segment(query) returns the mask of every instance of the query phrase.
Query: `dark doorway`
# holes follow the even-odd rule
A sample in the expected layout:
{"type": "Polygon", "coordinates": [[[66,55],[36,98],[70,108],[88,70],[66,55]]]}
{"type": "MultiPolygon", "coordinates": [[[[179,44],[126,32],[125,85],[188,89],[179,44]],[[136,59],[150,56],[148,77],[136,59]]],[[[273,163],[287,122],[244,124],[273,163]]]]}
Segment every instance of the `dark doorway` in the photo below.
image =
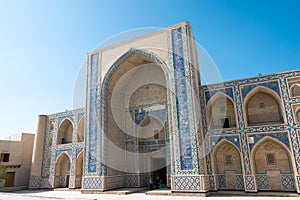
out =
{"type": "Polygon", "coordinates": [[[160,179],[161,180],[163,185],[166,185],[167,184],[166,175],[166,167],[164,167],[160,169],[153,172],[152,173],[153,179],[154,177],[154,182],[157,184],[159,184],[160,179]]]}
{"type": "Polygon", "coordinates": [[[226,117],[222,119],[223,128],[230,128],[229,118],[227,117],[226,117]]]}
{"type": "Polygon", "coordinates": [[[70,176],[68,174],[66,177],[66,187],[69,187],[69,182],[70,176]]]}
{"type": "Polygon", "coordinates": [[[161,153],[156,153],[152,155],[151,160],[151,164],[152,170],[151,174],[153,178],[155,188],[158,188],[165,187],[167,183],[167,179],[166,174],[167,176],[166,165],[166,161],[165,156],[161,153]]]}

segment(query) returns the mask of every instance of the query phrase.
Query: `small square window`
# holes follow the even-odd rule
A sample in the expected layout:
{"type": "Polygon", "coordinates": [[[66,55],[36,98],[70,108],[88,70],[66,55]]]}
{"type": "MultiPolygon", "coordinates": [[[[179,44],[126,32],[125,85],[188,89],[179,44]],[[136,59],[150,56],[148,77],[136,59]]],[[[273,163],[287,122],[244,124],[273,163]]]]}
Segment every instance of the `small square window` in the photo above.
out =
{"type": "Polygon", "coordinates": [[[267,165],[276,165],[276,158],[274,153],[267,153],[266,155],[267,165]]]}
{"type": "Polygon", "coordinates": [[[265,107],[265,103],[259,103],[259,109],[264,109],[265,107]]]}
{"type": "Polygon", "coordinates": [[[225,166],[230,165],[232,165],[233,164],[232,159],[232,155],[224,155],[224,164],[225,166]]]}
{"type": "Polygon", "coordinates": [[[10,154],[8,153],[1,153],[1,162],[9,162],[9,160],[10,154]]]}

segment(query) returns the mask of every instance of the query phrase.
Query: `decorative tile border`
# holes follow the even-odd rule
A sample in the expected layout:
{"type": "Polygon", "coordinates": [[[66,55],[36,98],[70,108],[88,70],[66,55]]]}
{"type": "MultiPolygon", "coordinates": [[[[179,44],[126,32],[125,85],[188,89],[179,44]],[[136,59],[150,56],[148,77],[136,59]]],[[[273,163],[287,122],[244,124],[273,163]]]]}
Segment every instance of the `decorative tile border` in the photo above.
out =
{"type": "Polygon", "coordinates": [[[257,183],[258,190],[270,190],[269,177],[266,175],[256,175],[257,183]]]}
{"type": "Polygon", "coordinates": [[[288,191],[293,191],[295,190],[294,177],[292,174],[288,175],[283,174],[281,175],[282,189],[288,191]]]}
{"type": "Polygon", "coordinates": [[[87,190],[101,190],[102,188],[102,182],[101,177],[85,177],[84,176],[83,181],[82,189],[87,190]]]}
{"type": "Polygon", "coordinates": [[[172,36],[173,54],[174,76],[175,80],[176,104],[177,109],[178,125],[180,145],[181,169],[184,170],[193,170],[192,159],[192,150],[190,134],[190,130],[189,111],[187,102],[188,100],[187,92],[186,77],[184,64],[183,51],[182,31],[182,27],[172,30],[172,36]]]}
{"type": "Polygon", "coordinates": [[[173,176],[173,185],[174,191],[200,191],[201,189],[201,183],[200,176],[173,176]]]}

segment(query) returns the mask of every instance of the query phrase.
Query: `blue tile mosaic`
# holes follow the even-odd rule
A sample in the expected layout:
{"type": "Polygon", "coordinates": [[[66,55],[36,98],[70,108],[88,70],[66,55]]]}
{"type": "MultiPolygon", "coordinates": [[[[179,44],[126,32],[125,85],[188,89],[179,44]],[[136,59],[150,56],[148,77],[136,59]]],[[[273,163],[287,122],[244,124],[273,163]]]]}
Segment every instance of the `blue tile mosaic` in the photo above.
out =
{"type": "Polygon", "coordinates": [[[263,86],[270,89],[274,91],[278,94],[279,97],[280,95],[280,88],[278,82],[279,81],[271,81],[269,82],[265,82],[259,83],[248,85],[243,86],[242,89],[242,98],[244,99],[249,92],[255,88],[259,86],[263,86]]]}
{"type": "Polygon", "coordinates": [[[233,90],[230,86],[230,88],[226,88],[217,90],[209,90],[205,91],[205,95],[206,103],[206,105],[211,98],[212,97],[217,93],[220,92],[225,94],[229,96],[229,98],[230,96],[233,101],[234,99],[233,90]]]}
{"type": "Polygon", "coordinates": [[[211,139],[211,145],[213,150],[213,147],[218,144],[218,143],[224,139],[229,141],[234,144],[237,148],[238,149],[240,150],[240,141],[239,136],[213,136],[209,139],[211,139]],[[214,142],[214,145],[213,144],[214,142]]]}
{"type": "Polygon", "coordinates": [[[277,133],[272,133],[256,134],[249,134],[249,137],[253,137],[254,141],[253,143],[249,143],[250,150],[252,151],[253,148],[258,141],[259,143],[259,141],[267,136],[274,138],[285,144],[288,149],[290,149],[290,144],[288,136],[289,138],[289,136],[287,132],[275,132],[277,133]]]}
{"type": "Polygon", "coordinates": [[[173,54],[174,76],[175,80],[176,102],[178,122],[179,137],[180,145],[181,169],[184,170],[190,170],[193,168],[192,163],[192,149],[191,145],[189,117],[188,104],[188,99],[187,95],[186,82],[184,62],[183,53],[183,44],[182,40],[181,27],[172,30],[172,42],[173,54]]]}
{"type": "Polygon", "coordinates": [[[90,99],[89,106],[90,104],[89,115],[89,144],[88,149],[89,147],[88,154],[88,172],[91,173],[96,172],[96,168],[97,162],[96,164],[97,157],[96,159],[97,149],[97,144],[96,146],[97,140],[97,129],[98,131],[97,122],[98,124],[97,115],[97,101],[98,89],[97,85],[98,81],[97,82],[98,74],[98,52],[97,54],[93,54],[91,57],[91,70],[90,87],[90,91],[89,89],[90,95],[90,99]]]}

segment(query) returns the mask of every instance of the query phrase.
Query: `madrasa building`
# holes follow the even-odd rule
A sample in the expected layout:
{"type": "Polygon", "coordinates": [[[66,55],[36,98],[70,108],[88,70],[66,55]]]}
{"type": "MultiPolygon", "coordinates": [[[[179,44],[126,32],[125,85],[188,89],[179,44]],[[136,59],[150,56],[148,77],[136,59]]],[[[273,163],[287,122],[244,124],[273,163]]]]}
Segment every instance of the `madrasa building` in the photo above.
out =
{"type": "MultiPolygon", "coordinates": [[[[299,146],[300,126],[300,70],[279,73],[207,85],[201,85],[196,46],[191,28],[187,21],[179,24],[132,39],[95,50],[87,54],[87,71],[86,104],[85,108],[38,116],[38,121],[33,156],[29,188],[81,188],[82,192],[99,192],[119,188],[148,186],[149,177],[153,177],[154,183],[157,179],[173,192],[205,192],[221,190],[238,190],[247,192],[270,191],[294,191],[300,194],[300,150],[299,146]]],[[[200,70],[205,67],[200,65],[200,70]]]]}

